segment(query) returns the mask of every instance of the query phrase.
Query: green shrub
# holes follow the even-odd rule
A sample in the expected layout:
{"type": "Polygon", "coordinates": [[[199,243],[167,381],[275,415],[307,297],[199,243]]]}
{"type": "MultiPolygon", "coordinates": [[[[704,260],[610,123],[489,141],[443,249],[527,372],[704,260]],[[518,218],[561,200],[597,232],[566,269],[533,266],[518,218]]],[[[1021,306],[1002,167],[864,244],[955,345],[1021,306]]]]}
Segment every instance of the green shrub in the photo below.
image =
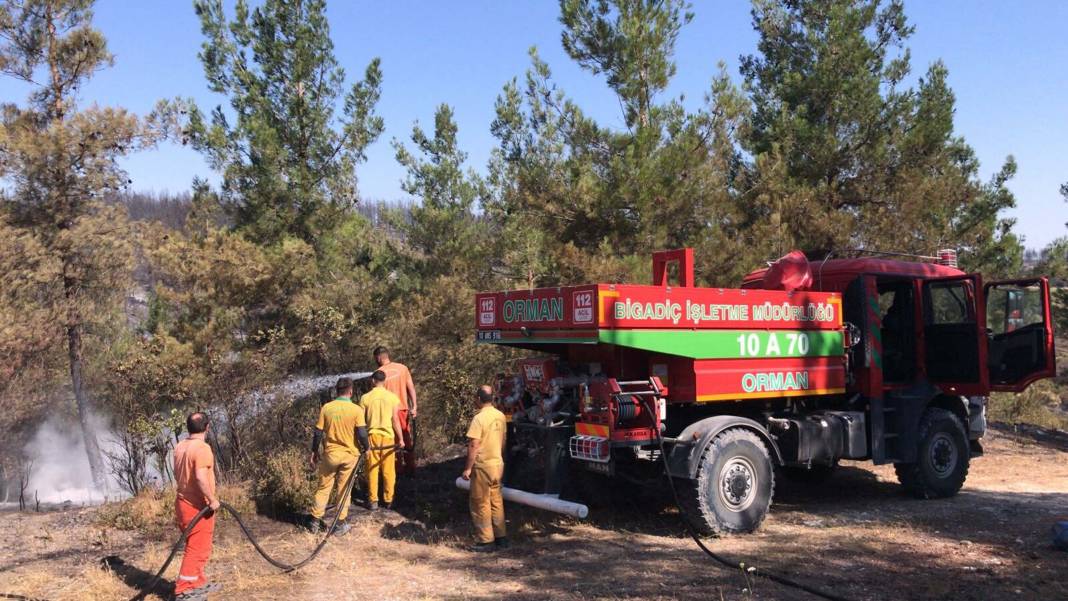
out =
{"type": "Polygon", "coordinates": [[[269,515],[291,515],[305,512],[310,508],[314,493],[313,475],[309,469],[307,452],[301,448],[290,446],[270,455],[264,463],[254,482],[252,493],[257,511],[269,515]]]}

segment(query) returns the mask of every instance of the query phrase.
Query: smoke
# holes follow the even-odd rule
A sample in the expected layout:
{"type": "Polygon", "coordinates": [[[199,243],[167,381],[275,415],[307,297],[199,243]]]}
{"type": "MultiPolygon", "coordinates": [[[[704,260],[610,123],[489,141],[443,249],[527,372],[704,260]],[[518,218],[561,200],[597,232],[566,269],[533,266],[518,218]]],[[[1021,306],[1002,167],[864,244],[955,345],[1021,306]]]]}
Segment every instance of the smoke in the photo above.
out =
{"type": "MultiPolygon", "coordinates": [[[[32,464],[26,492],[27,499],[32,503],[35,498],[42,503],[53,504],[70,503],[83,505],[100,503],[126,496],[109,472],[107,476],[107,490],[98,490],[94,484],[85,448],[83,434],[79,423],[57,417],[53,417],[41,425],[24,449],[24,455],[32,464]]],[[[101,417],[91,416],[92,426],[97,434],[106,461],[107,453],[120,451],[109,424],[101,417]]]]}
{"type": "MultiPolygon", "coordinates": [[[[42,424],[24,449],[24,456],[32,463],[26,493],[27,500],[32,504],[36,498],[43,504],[63,504],[67,502],[78,505],[96,504],[126,497],[130,494],[121,487],[111,470],[111,456],[121,457],[123,452],[119,437],[105,418],[94,415],[89,420],[97,435],[106,468],[106,490],[99,490],[93,482],[80,425],[76,420],[55,416],[42,424]]],[[[297,398],[312,395],[332,385],[342,375],[357,379],[369,377],[371,372],[361,372],[315,377],[290,377],[264,391],[247,395],[241,400],[253,406],[249,416],[253,418],[279,394],[297,398]]],[[[150,480],[159,481],[160,476],[150,463],[147,467],[150,480]]]]}

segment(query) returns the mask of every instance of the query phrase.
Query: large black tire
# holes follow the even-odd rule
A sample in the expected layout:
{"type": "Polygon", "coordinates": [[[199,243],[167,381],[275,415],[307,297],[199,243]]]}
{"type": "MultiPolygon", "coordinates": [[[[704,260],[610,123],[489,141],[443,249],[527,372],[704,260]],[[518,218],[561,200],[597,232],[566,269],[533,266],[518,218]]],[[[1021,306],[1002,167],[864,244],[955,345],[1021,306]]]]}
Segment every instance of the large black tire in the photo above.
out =
{"type": "Polygon", "coordinates": [[[970,461],[970,449],[965,428],[959,417],[950,411],[938,408],[929,408],[924,414],[920,422],[917,461],[913,463],[896,463],[895,470],[899,481],[910,494],[925,499],[951,497],[962,488],[968,473],[970,461]]]}
{"type": "Polygon", "coordinates": [[[704,450],[695,479],[681,481],[678,488],[683,515],[695,529],[702,534],[743,533],[755,531],[764,520],[770,507],[774,491],[774,471],[767,447],[757,434],[744,428],[731,428],[717,435],[704,450]]]}

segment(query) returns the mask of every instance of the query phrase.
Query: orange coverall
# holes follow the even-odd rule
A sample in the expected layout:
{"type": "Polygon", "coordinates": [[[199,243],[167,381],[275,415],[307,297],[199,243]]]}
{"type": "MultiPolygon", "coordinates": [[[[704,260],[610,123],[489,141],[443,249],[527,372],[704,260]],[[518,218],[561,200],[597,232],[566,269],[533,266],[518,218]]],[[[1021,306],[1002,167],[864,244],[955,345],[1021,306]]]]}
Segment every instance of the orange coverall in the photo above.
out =
{"type": "Polygon", "coordinates": [[[403,364],[392,361],[377,368],[386,374],[385,388],[397,396],[400,400],[399,419],[402,431],[396,435],[405,443],[405,448],[397,452],[397,460],[400,464],[400,473],[410,475],[414,473],[416,465],[413,439],[409,421],[410,402],[408,392],[408,386],[414,383],[409,369],[403,364]]]}
{"type": "MultiPolygon", "coordinates": [[[[183,532],[199,511],[208,504],[196,481],[196,469],[201,468],[208,468],[210,487],[213,493],[215,485],[213,466],[213,454],[209,445],[202,439],[188,439],[178,444],[174,452],[174,470],[176,482],[177,496],[175,508],[177,525],[183,532]]],[[[211,555],[213,535],[215,524],[215,516],[213,512],[199,521],[188,536],[185,550],[177,578],[175,589],[175,595],[207,585],[207,581],[204,569],[211,555]]]]}

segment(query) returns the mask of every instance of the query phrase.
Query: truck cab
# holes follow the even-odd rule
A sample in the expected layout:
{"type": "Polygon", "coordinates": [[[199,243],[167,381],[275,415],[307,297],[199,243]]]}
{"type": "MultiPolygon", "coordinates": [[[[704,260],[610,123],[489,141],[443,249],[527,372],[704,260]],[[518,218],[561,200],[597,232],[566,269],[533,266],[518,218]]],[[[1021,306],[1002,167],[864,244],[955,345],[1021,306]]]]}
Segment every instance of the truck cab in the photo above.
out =
{"type": "MultiPolygon", "coordinates": [[[[859,340],[850,353],[850,390],[866,397],[877,410],[871,416],[871,458],[876,464],[915,462],[920,417],[932,403],[952,412],[967,426],[971,455],[982,453],[980,440],[985,431],[985,401],[991,391],[1022,392],[1034,381],[1055,376],[1056,369],[1048,279],[1040,277],[984,283],[980,273],[967,274],[956,267],[953,259],[936,262],[901,261],[878,258],[832,259],[811,266],[811,290],[838,291],[844,295],[845,319],[859,340]]],[[[744,279],[742,288],[763,288],[772,284],[773,267],[750,272],[744,279]]]]}
{"type": "MultiPolygon", "coordinates": [[[[991,391],[1020,392],[1034,381],[1055,375],[1048,278],[1017,279],[984,283],[980,274],[966,274],[953,265],[865,258],[823,261],[812,268],[812,289],[845,293],[847,307],[854,309],[846,320],[861,326],[869,335],[864,350],[876,360],[863,366],[881,372],[864,374],[878,379],[889,388],[899,387],[924,378],[948,391],[962,394],[986,394],[991,391]]],[[[769,269],[752,271],[744,280],[742,288],[764,288],[769,269]]],[[[875,392],[869,380],[868,392],[875,392]]]]}

